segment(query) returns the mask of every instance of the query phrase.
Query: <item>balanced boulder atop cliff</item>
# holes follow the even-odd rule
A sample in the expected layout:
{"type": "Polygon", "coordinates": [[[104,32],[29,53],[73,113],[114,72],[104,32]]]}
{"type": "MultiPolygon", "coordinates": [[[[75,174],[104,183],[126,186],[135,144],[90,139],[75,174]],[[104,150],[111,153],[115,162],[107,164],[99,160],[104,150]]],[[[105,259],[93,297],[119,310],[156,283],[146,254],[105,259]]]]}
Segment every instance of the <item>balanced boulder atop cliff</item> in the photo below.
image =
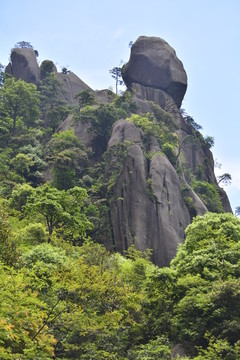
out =
{"type": "Polygon", "coordinates": [[[171,95],[179,109],[187,88],[187,76],[182,63],[177,57],[174,49],[166,42],[162,39],[157,37],[152,37],[140,36],[133,45],[131,49],[131,54],[129,62],[123,67],[123,79],[128,88],[130,88],[136,83],[144,86],[162,90],[171,95]]]}
{"type": "Polygon", "coordinates": [[[14,48],[11,54],[11,64],[10,62],[5,71],[13,75],[16,80],[21,79],[29,83],[34,83],[38,86],[40,79],[40,70],[37,62],[36,55],[36,54],[33,49],[29,48],[14,48]]]}

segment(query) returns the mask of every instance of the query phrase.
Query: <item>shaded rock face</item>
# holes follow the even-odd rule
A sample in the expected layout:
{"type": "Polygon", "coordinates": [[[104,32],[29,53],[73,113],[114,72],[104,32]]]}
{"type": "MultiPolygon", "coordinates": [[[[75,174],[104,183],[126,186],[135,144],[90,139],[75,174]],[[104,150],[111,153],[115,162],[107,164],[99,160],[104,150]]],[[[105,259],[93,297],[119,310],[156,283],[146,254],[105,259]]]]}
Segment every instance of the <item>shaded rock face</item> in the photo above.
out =
{"type": "Polygon", "coordinates": [[[78,122],[73,125],[72,126],[73,115],[70,115],[62,122],[57,131],[59,132],[60,131],[64,132],[71,129],[73,127],[75,135],[80,139],[83,145],[90,148],[94,142],[95,138],[96,138],[95,134],[89,132],[88,129],[89,127],[87,123],[85,122],[78,122]]]}
{"type": "Polygon", "coordinates": [[[29,83],[33,83],[37,85],[39,84],[40,78],[40,69],[38,65],[35,52],[32,49],[28,48],[17,48],[12,51],[11,56],[11,63],[7,66],[6,71],[14,76],[15,79],[17,80],[21,79],[29,83]]]}
{"type": "MultiPolygon", "coordinates": [[[[114,124],[111,138],[109,142],[109,147],[118,145],[131,140],[123,166],[114,187],[113,198],[110,204],[111,217],[116,250],[122,252],[127,249],[130,245],[134,244],[136,248],[143,251],[149,248],[153,250],[152,260],[160,266],[168,266],[171,260],[175,255],[178,244],[184,239],[184,231],[186,227],[190,222],[190,216],[181,196],[181,185],[177,173],[166,157],[162,156],[157,153],[151,160],[147,160],[143,151],[142,136],[140,131],[134,124],[124,120],[120,120],[114,124]]],[[[113,157],[109,163],[106,172],[106,177],[110,178],[117,159],[113,157]]],[[[151,147],[151,152],[157,152],[159,149],[157,142],[153,140],[151,147]]]]}
{"type": "Polygon", "coordinates": [[[187,88],[187,76],[181,61],[178,59],[174,50],[169,44],[162,39],[157,37],[152,37],[140,36],[131,48],[131,54],[129,62],[123,67],[123,79],[128,88],[131,88],[133,83],[137,83],[146,87],[163,90],[171,95],[179,109],[180,107],[187,88]]]}

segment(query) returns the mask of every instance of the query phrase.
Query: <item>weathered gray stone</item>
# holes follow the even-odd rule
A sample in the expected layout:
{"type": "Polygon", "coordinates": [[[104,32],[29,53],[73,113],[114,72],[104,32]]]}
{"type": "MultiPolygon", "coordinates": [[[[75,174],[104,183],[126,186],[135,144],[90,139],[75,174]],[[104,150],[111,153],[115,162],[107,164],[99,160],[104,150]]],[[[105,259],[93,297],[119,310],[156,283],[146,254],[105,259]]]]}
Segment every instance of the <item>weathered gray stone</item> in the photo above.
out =
{"type": "Polygon", "coordinates": [[[62,123],[59,127],[57,131],[61,131],[64,132],[72,128],[74,129],[74,132],[76,136],[80,139],[84,146],[89,147],[91,147],[96,136],[88,131],[89,127],[89,125],[87,122],[83,122],[79,121],[74,123],[75,124],[72,123],[73,117],[73,115],[69,115],[62,123]]]}
{"type": "Polygon", "coordinates": [[[58,73],[57,72],[57,76],[60,81],[63,85],[63,96],[64,100],[65,100],[72,103],[77,103],[78,101],[75,97],[76,95],[85,90],[88,90],[92,92],[94,91],[84,82],[76,75],[72,72],[71,72],[66,74],[58,73]]]}
{"type": "Polygon", "coordinates": [[[179,108],[180,108],[183,98],[187,88],[187,76],[182,63],[177,57],[175,51],[167,42],[160,38],[156,37],[152,37],[140,36],[131,48],[131,54],[129,62],[123,67],[123,78],[126,85],[127,85],[130,89],[133,83],[137,83],[147,87],[163,90],[170,94],[179,108]]]}
{"type": "Polygon", "coordinates": [[[220,197],[223,207],[223,208],[225,212],[229,212],[232,213],[232,210],[230,202],[226,193],[224,189],[218,186],[218,190],[220,197]]]}
{"type": "Polygon", "coordinates": [[[149,247],[153,249],[153,258],[154,262],[162,266],[169,265],[170,261],[176,254],[176,250],[179,243],[184,240],[185,230],[190,221],[190,217],[181,195],[181,184],[178,175],[173,167],[166,157],[159,155],[154,155],[151,161],[149,174],[151,181],[154,200],[154,211],[150,220],[152,223],[149,229],[149,247]]]}
{"type": "Polygon", "coordinates": [[[11,73],[14,77],[16,80],[21,79],[29,83],[33,83],[37,85],[39,84],[40,78],[40,69],[38,65],[35,52],[32,49],[28,48],[14,48],[11,54],[11,66],[8,67],[7,72],[11,71],[11,73]]]}
{"type": "Polygon", "coordinates": [[[139,144],[141,144],[142,139],[142,135],[140,130],[134,125],[134,123],[124,120],[118,120],[114,125],[111,137],[109,141],[108,146],[112,146],[120,143],[126,141],[130,141],[139,144]]]}
{"type": "Polygon", "coordinates": [[[112,102],[116,96],[111,90],[107,89],[102,89],[104,90],[95,90],[93,94],[97,103],[106,104],[108,104],[112,102]]]}
{"type": "MultiPolygon", "coordinates": [[[[133,144],[129,144],[127,155],[119,176],[115,184],[113,193],[114,195],[110,205],[113,233],[117,251],[124,252],[131,244],[135,245],[137,249],[144,251],[148,248],[153,249],[153,253],[152,258],[155,263],[161,266],[168,265],[170,261],[176,253],[177,246],[184,238],[184,230],[190,221],[190,217],[181,195],[181,185],[176,171],[165,156],[160,156],[157,152],[149,162],[144,155],[143,148],[141,141],[141,132],[133,124],[123,120],[119,120],[113,127],[112,136],[109,142],[109,147],[122,143],[131,139],[133,144]]],[[[108,163],[106,176],[109,178],[114,167],[115,158],[108,163]]],[[[151,151],[155,152],[159,151],[159,147],[154,138],[151,145],[151,151]]]]}

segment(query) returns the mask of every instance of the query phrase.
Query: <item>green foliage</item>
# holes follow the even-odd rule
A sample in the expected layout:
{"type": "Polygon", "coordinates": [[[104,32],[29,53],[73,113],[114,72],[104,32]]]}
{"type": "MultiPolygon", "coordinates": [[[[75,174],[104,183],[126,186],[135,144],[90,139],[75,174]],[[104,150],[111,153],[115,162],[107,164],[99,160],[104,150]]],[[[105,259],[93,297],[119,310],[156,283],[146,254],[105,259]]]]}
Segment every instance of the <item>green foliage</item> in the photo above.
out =
{"type": "Polygon", "coordinates": [[[176,258],[172,261],[171,266],[177,272],[178,276],[179,299],[175,306],[174,315],[172,322],[173,329],[178,335],[182,341],[189,341],[198,346],[201,346],[206,349],[210,340],[205,339],[209,332],[214,337],[215,341],[226,340],[232,347],[239,339],[239,325],[240,315],[238,305],[240,300],[239,296],[240,252],[239,244],[240,234],[240,221],[231,214],[219,214],[208,213],[204,216],[195,218],[193,222],[187,229],[187,237],[185,242],[179,249],[176,258]]]}
{"type": "Polygon", "coordinates": [[[129,114],[134,113],[137,111],[137,105],[134,100],[133,98],[133,94],[131,92],[127,91],[125,91],[121,96],[117,95],[114,99],[113,104],[116,108],[121,109],[121,110],[126,112],[127,115],[131,115],[129,114]]]}
{"type": "Polygon", "coordinates": [[[204,139],[205,143],[209,149],[213,147],[214,145],[214,138],[211,136],[206,136],[204,139]]]}
{"type": "Polygon", "coordinates": [[[218,192],[216,186],[205,181],[201,181],[195,180],[191,184],[193,189],[199,196],[210,212],[215,212],[219,213],[223,212],[223,208],[221,200],[218,192]]]}
{"type": "MultiPolygon", "coordinates": [[[[176,159],[176,152],[175,150],[178,143],[178,138],[176,134],[170,131],[166,124],[164,122],[158,122],[152,114],[146,113],[148,114],[142,115],[133,114],[131,117],[125,120],[135,123],[143,132],[146,145],[149,146],[151,141],[151,138],[154,137],[157,139],[161,149],[173,164],[175,163],[176,159]]],[[[165,111],[163,115],[167,116],[165,111]]],[[[161,116],[161,114],[158,115],[161,116]]]]}
{"type": "Polygon", "coordinates": [[[61,266],[67,261],[67,258],[64,251],[57,248],[55,248],[50,244],[45,244],[47,243],[35,246],[32,250],[31,250],[25,253],[23,257],[23,263],[26,267],[31,268],[35,264],[41,262],[45,264],[45,265],[50,264],[56,265],[60,267],[61,266]]]}
{"type": "Polygon", "coordinates": [[[54,352],[53,349],[56,342],[54,338],[48,331],[48,327],[44,326],[41,332],[37,332],[42,326],[47,315],[47,310],[46,305],[38,298],[37,293],[30,290],[26,279],[21,271],[17,272],[0,264],[1,287],[0,298],[0,350],[2,359],[25,359],[42,358],[47,359],[52,358],[54,352]]]}
{"type": "Polygon", "coordinates": [[[94,133],[96,137],[95,144],[95,153],[100,154],[100,155],[106,150],[108,141],[110,137],[111,133],[112,126],[117,120],[122,118],[126,116],[126,112],[118,108],[111,104],[104,105],[102,104],[97,107],[86,106],[81,110],[79,114],[74,116],[74,122],[79,121],[86,122],[90,124],[88,131],[94,133]]]}
{"type": "Polygon", "coordinates": [[[235,212],[236,216],[239,216],[240,214],[240,206],[239,206],[235,208],[235,212]]]}
{"type": "Polygon", "coordinates": [[[9,78],[4,81],[3,87],[0,90],[0,129],[1,133],[4,138],[15,135],[15,133],[20,133],[25,131],[35,124],[36,120],[38,119],[39,113],[38,104],[39,106],[39,97],[36,85],[29,83],[27,83],[22,80],[15,81],[14,78],[9,78]]]}
{"type": "Polygon", "coordinates": [[[221,183],[225,185],[227,185],[231,184],[232,177],[231,176],[229,173],[225,173],[217,177],[218,182],[218,186],[221,183]]]}
{"type": "MultiPolygon", "coordinates": [[[[73,247],[60,241],[61,247],[47,243],[42,224],[34,223],[23,227],[19,236],[32,247],[25,248],[21,256],[21,268],[17,271],[0,267],[1,277],[5,289],[1,292],[0,313],[0,345],[5,358],[18,354],[19,358],[40,356],[44,358],[69,359],[87,358],[102,359],[171,359],[171,349],[174,343],[182,343],[195,359],[239,358],[240,290],[239,278],[240,272],[240,220],[230,214],[220,214],[208,213],[204,216],[195,218],[187,230],[186,241],[180,246],[176,257],[169,268],[160,269],[150,263],[148,251],[144,255],[133,247],[129,248],[125,256],[118,254],[111,254],[101,245],[86,240],[81,247],[73,247]]],[[[2,212],[1,238],[11,238],[10,224],[6,212],[2,212]]],[[[46,188],[45,193],[48,199],[57,198],[62,192],[46,188]]],[[[88,210],[88,216],[94,216],[95,208],[88,210]]],[[[70,198],[66,199],[66,193],[62,196],[68,204],[70,198]]],[[[79,192],[75,189],[75,198],[79,192]]]]}
{"type": "Polygon", "coordinates": [[[15,171],[20,175],[25,176],[29,175],[30,171],[30,169],[33,165],[34,164],[31,157],[30,156],[26,154],[18,153],[11,161],[10,163],[15,171]]]}
{"type": "MultiPolygon", "coordinates": [[[[37,139],[34,144],[27,144],[19,148],[19,152],[16,157],[19,155],[27,157],[28,159],[29,170],[22,174],[26,180],[26,181],[30,183],[34,186],[36,186],[43,182],[44,178],[44,171],[45,171],[47,167],[47,163],[46,162],[43,158],[43,147],[37,139]]],[[[31,132],[32,137],[33,136],[37,136],[36,132],[31,132]]],[[[26,167],[26,165],[23,166],[26,167]]],[[[27,142],[25,139],[24,140],[27,142]]]]}
{"type": "Polygon", "coordinates": [[[214,337],[210,337],[209,342],[207,349],[199,348],[199,355],[193,359],[196,360],[200,360],[204,359],[208,360],[229,359],[235,360],[239,358],[240,355],[239,342],[233,347],[229,343],[227,340],[223,339],[217,339],[217,341],[214,337]]]}
{"type": "Polygon", "coordinates": [[[1,261],[5,264],[10,266],[17,262],[17,259],[19,254],[16,245],[16,243],[12,237],[10,224],[9,221],[7,212],[3,209],[3,205],[1,203],[0,210],[0,261],[1,261]]]}
{"type": "Polygon", "coordinates": [[[193,118],[191,116],[187,116],[183,118],[185,119],[185,121],[189,124],[196,130],[198,131],[202,129],[202,126],[195,122],[193,118]]]}
{"type": "Polygon", "coordinates": [[[94,97],[92,93],[88,90],[85,90],[76,95],[75,96],[78,100],[78,109],[79,111],[84,107],[88,105],[90,105],[90,106],[94,104],[94,97]]]}
{"type": "Polygon", "coordinates": [[[239,308],[240,300],[239,296],[240,252],[240,224],[239,220],[231,214],[223,214],[207,213],[203,217],[198,216],[187,229],[185,242],[179,247],[176,258],[172,260],[170,268],[165,268],[153,271],[145,284],[145,289],[147,296],[145,311],[148,321],[145,328],[152,339],[161,334],[167,334],[170,340],[185,345],[187,350],[198,359],[210,359],[227,358],[224,349],[229,353],[230,358],[237,359],[239,355],[239,329],[240,317],[239,308]]]}
{"type": "Polygon", "coordinates": [[[115,79],[116,89],[116,94],[118,94],[118,85],[122,85],[123,83],[122,76],[122,72],[121,67],[114,67],[113,69],[109,70],[109,72],[114,79],[115,79]]]}
{"type": "Polygon", "coordinates": [[[64,189],[66,190],[77,185],[79,181],[88,169],[88,153],[74,133],[72,129],[65,132],[59,132],[58,134],[54,134],[46,149],[46,158],[51,166],[51,171],[53,175],[53,185],[61,190],[64,189]]]}
{"type": "Polygon", "coordinates": [[[105,152],[104,157],[105,164],[109,167],[109,171],[110,174],[107,185],[107,194],[108,194],[110,198],[113,194],[114,185],[116,184],[117,179],[118,179],[122,169],[126,158],[128,148],[131,144],[130,142],[126,141],[123,142],[109,147],[107,151],[105,152]],[[111,167],[108,166],[111,162],[111,167]]]}
{"type": "Polygon", "coordinates": [[[174,132],[175,130],[179,128],[172,114],[162,109],[160,106],[153,102],[150,102],[151,106],[153,110],[153,113],[157,121],[157,122],[162,123],[167,127],[170,132],[174,132]]]}
{"type": "Polygon", "coordinates": [[[55,72],[51,72],[45,76],[42,80],[40,86],[40,100],[41,98],[40,107],[42,117],[45,121],[45,125],[53,132],[57,129],[60,124],[66,117],[68,115],[69,109],[65,102],[63,100],[63,86],[57,78],[55,72]]]}
{"type": "Polygon", "coordinates": [[[50,74],[55,72],[55,67],[54,63],[50,60],[45,60],[41,63],[40,68],[40,72],[41,78],[42,80],[48,76],[50,74]]]}
{"type": "Polygon", "coordinates": [[[91,229],[92,225],[88,220],[82,210],[87,194],[86,190],[79,187],[75,187],[66,191],[61,191],[47,184],[35,189],[32,195],[27,198],[27,202],[23,209],[27,215],[37,219],[44,219],[46,223],[49,235],[50,237],[54,230],[63,235],[64,239],[75,242],[80,242],[85,238],[87,229],[91,229]]]}
{"type": "Polygon", "coordinates": [[[27,202],[27,198],[31,195],[33,194],[34,190],[29,184],[21,184],[23,185],[18,185],[17,187],[13,189],[11,196],[9,200],[10,207],[11,207],[19,211],[21,211],[23,210],[23,206],[25,206],[27,202]]]}
{"type": "Polygon", "coordinates": [[[196,123],[192,117],[188,115],[184,109],[180,109],[180,114],[183,116],[184,120],[196,130],[198,131],[202,129],[202,126],[196,123]]]}
{"type": "Polygon", "coordinates": [[[18,42],[14,45],[14,48],[26,48],[33,49],[33,47],[30,42],[22,41],[18,42]]]}
{"type": "Polygon", "coordinates": [[[27,243],[32,245],[36,245],[47,241],[47,235],[45,227],[42,223],[32,223],[28,225],[20,232],[19,231],[18,237],[19,241],[26,244],[27,243]]]}
{"type": "MultiPolygon", "coordinates": [[[[238,219],[230,214],[207,213],[204,217],[196,217],[186,231],[186,241],[179,246],[176,257],[168,268],[159,269],[150,262],[151,251],[142,252],[131,246],[124,256],[114,253],[109,205],[109,200],[124,202],[123,197],[113,198],[114,187],[120,176],[131,142],[124,142],[107,148],[113,125],[117,120],[126,118],[136,124],[142,133],[147,160],[164,153],[174,165],[180,166],[180,152],[184,146],[203,143],[203,137],[198,132],[199,126],[192,120],[184,119],[193,126],[192,134],[182,139],[177,136],[178,126],[171,115],[150,101],[151,114],[133,115],[137,110],[133,95],[128,91],[112,99],[112,104],[92,106],[92,98],[87,91],[79,94],[79,111],[74,114],[75,127],[77,121],[86,122],[94,142],[92,152],[81,143],[73,130],[55,133],[59,125],[71,109],[63,102],[64,94],[51,61],[44,61],[41,66],[42,82],[38,92],[35,86],[8,77],[0,87],[0,194],[1,198],[0,215],[0,351],[2,359],[171,359],[171,349],[177,344],[181,344],[189,358],[202,359],[238,359],[240,352],[239,334],[240,330],[240,281],[240,224],[238,219]],[[153,136],[158,141],[160,151],[150,153],[153,136]],[[43,184],[46,178],[51,179],[51,184],[43,184]]],[[[198,180],[192,181],[192,185],[210,211],[219,212],[223,211],[217,188],[212,184],[199,180],[204,179],[204,168],[201,164],[194,170],[198,180]]],[[[182,196],[193,218],[196,214],[188,187],[183,187],[182,196]]],[[[153,198],[151,179],[147,179],[149,197],[153,198]]]]}
{"type": "Polygon", "coordinates": [[[204,217],[197,216],[186,230],[187,237],[185,242],[180,247],[176,257],[172,262],[173,267],[177,266],[180,273],[187,274],[187,273],[200,274],[208,279],[217,279],[227,273],[237,276],[239,270],[237,266],[239,253],[238,255],[239,240],[240,236],[239,220],[230,213],[223,214],[207,213],[204,217]]]}
{"type": "Polygon", "coordinates": [[[119,112],[111,105],[103,105],[101,104],[95,111],[95,115],[96,116],[91,119],[91,130],[89,131],[94,131],[98,136],[102,136],[103,140],[108,140],[110,136],[111,132],[110,133],[113,123],[120,118],[119,116],[119,112]]]}
{"type": "Polygon", "coordinates": [[[151,340],[146,344],[139,346],[139,349],[134,351],[129,351],[129,354],[128,359],[136,360],[140,360],[144,359],[153,360],[165,359],[168,360],[172,359],[171,354],[170,348],[169,346],[170,344],[166,338],[162,337],[159,337],[155,340],[151,340]]]}
{"type": "Polygon", "coordinates": [[[0,62],[0,88],[2,88],[4,81],[4,72],[5,68],[0,62]]]}

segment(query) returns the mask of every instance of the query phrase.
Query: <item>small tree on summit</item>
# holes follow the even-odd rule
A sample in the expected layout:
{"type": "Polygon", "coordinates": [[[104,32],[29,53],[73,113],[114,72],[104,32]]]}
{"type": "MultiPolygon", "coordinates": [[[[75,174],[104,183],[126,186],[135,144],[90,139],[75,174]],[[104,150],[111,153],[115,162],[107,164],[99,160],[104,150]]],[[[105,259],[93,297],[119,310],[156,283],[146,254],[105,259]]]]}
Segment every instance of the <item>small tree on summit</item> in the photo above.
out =
{"type": "Polygon", "coordinates": [[[19,41],[21,42],[16,43],[14,47],[15,48],[28,48],[33,49],[33,47],[30,42],[23,41],[19,41]]]}
{"type": "Polygon", "coordinates": [[[32,46],[30,42],[23,41],[19,41],[21,42],[16,43],[13,49],[12,50],[16,48],[26,48],[34,50],[36,57],[40,56],[39,55],[38,51],[34,49],[34,47],[32,46]]]}
{"type": "Polygon", "coordinates": [[[114,79],[115,79],[116,87],[116,94],[118,94],[118,85],[122,85],[123,83],[122,76],[121,67],[114,67],[113,69],[109,70],[109,72],[114,79]]]}

